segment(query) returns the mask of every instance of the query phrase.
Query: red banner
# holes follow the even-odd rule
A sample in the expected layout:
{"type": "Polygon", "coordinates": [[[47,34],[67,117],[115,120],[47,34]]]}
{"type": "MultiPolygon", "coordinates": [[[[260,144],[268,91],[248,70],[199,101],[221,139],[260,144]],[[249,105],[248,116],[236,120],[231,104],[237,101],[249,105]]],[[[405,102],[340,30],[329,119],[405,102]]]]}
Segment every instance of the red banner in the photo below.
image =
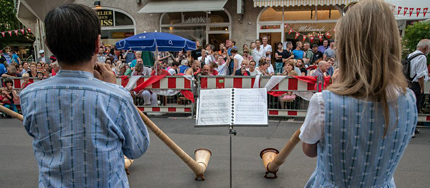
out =
{"type": "Polygon", "coordinates": [[[421,9],[422,8],[418,8],[416,9],[417,17],[418,17],[420,13],[421,9]]]}
{"type": "Polygon", "coordinates": [[[303,41],[305,41],[307,36],[305,35],[303,35],[303,41]]]}
{"type": "Polygon", "coordinates": [[[321,43],[323,39],[323,38],[322,34],[321,36],[320,34],[318,37],[320,41],[321,43]]]}
{"type": "Polygon", "coordinates": [[[20,29],[21,33],[24,35],[25,34],[25,30],[24,29],[20,29]]]}
{"type": "Polygon", "coordinates": [[[428,8],[423,8],[423,16],[425,17],[428,10],[428,8]]]}
{"type": "Polygon", "coordinates": [[[314,37],[315,36],[311,36],[310,38],[310,42],[313,43],[314,37]]]}
{"type": "Polygon", "coordinates": [[[399,6],[398,9],[398,15],[399,15],[402,9],[403,8],[399,6]]]}
{"type": "Polygon", "coordinates": [[[405,7],[404,10],[404,15],[402,16],[405,16],[408,10],[408,7],[405,7]]]}
{"type": "Polygon", "coordinates": [[[12,36],[12,31],[8,31],[9,35],[12,36]]]}
{"type": "Polygon", "coordinates": [[[296,40],[298,38],[300,34],[297,32],[296,31],[295,38],[296,40]]]}
{"type": "Polygon", "coordinates": [[[294,31],[292,30],[294,29],[290,29],[288,34],[289,34],[294,31]]]}
{"type": "Polygon", "coordinates": [[[15,35],[18,36],[18,30],[14,30],[15,35]]]}
{"type": "Polygon", "coordinates": [[[413,12],[414,8],[410,8],[409,10],[410,18],[413,12]]]}

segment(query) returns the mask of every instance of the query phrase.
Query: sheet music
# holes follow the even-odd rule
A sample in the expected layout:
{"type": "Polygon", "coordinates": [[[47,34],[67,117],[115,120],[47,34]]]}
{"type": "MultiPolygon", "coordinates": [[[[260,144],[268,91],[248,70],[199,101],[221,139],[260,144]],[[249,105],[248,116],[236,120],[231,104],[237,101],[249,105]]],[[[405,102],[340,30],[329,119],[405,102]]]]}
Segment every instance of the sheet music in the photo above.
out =
{"type": "Polygon", "coordinates": [[[267,90],[264,88],[256,88],[252,89],[234,89],[234,125],[267,125],[268,123],[267,97],[267,90]]]}
{"type": "Polygon", "coordinates": [[[197,119],[197,125],[230,125],[231,121],[231,115],[232,97],[231,99],[232,93],[232,89],[214,89],[212,90],[201,90],[200,93],[198,110],[197,119]]]}

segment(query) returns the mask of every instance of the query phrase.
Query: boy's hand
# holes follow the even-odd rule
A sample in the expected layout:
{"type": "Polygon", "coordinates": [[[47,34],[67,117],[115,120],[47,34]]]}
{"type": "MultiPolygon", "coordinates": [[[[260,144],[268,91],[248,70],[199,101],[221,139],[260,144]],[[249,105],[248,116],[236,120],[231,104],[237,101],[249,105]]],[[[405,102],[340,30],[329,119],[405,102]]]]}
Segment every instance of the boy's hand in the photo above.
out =
{"type": "Polygon", "coordinates": [[[110,83],[116,84],[116,77],[112,70],[110,69],[108,64],[98,63],[97,62],[94,71],[94,77],[100,80],[110,83]]]}

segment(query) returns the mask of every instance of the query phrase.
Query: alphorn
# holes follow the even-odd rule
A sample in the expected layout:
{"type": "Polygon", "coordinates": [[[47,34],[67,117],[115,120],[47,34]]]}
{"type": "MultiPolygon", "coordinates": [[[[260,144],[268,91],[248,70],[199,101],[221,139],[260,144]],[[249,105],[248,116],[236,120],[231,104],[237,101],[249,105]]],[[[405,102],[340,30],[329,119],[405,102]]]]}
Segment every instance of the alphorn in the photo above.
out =
{"type": "MultiPolygon", "coordinates": [[[[160,129],[144,114],[136,107],[142,119],[148,127],[153,131],[155,135],[161,139],[165,144],[187,164],[196,175],[195,180],[205,180],[204,173],[207,167],[210,158],[212,154],[210,150],[202,148],[197,149],[194,153],[196,158],[196,160],[193,159],[186,153],[174,142],[160,129]]],[[[11,110],[0,105],[0,111],[5,113],[23,122],[23,116],[11,110]]],[[[124,159],[126,172],[129,174],[128,169],[134,161],[125,157],[124,159]]]]}
{"type": "Polygon", "coordinates": [[[272,148],[268,148],[264,149],[260,152],[260,157],[262,158],[264,166],[266,170],[265,176],[264,177],[268,179],[273,179],[277,178],[277,174],[276,174],[280,166],[284,163],[286,159],[294,148],[300,141],[299,135],[300,133],[300,127],[292,136],[289,140],[288,142],[280,152],[276,149],[272,148]],[[272,177],[267,176],[270,174],[274,174],[273,175],[272,177]]]}

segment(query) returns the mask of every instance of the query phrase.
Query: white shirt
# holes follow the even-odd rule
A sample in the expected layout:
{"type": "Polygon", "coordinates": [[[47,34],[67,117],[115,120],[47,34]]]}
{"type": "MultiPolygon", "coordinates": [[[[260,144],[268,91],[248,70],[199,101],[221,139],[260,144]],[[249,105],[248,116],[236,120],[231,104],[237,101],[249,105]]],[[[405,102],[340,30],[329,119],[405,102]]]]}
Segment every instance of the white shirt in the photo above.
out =
{"type": "Polygon", "coordinates": [[[274,69],[272,64],[270,62],[270,65],[267,70],[267,73],[270,74],[274,73],[274,69]]]}
{"type": "MultiPolygon", "coordinates": [[[[418,82],[418,78],[420,78],[424,76],[424,82],[428,81],[429,78],[428,77],[427,60],[425,54],[424,55],[420,55],[411,60],[411,63],[410,78],[415,77],[413,80],[413,82],[418,82]],[[415,75],[416,73],[416,77],[415,75]]],[[[416,52],[411,53],[408,57],[408,58],[422,52],[418,50],[414,51],[416,52]]]]}
{"type": "Polygon", "coordinates": [[[253,72],[252,72],[248,69],[246,69],[250,72],[250,76],[255,76],[259,74],[260,72],[260,74],[262,73],[257,70],[255,68],[253,72]]]}
{"type": "Polygon", "coordinates": [[[176,75],[176,70],[172,68],[171,67],[168,71],[172,76],[175,75],[176,75]]]}
{"type": "Polygon", "coordinates": [[[260,46],[261,50],[262,48],[264,52],[264,56],[262,57],[271,57],[271,54],[267,55],[267,52],[271,52],[270,53],[272,52],[272,48],[271,45],[267,44],[266,46],[262,45],[260,46]]]}
{"type": "Polygon", "coordinates": [[[218,75],[221,76],[227,75],[227,70],[226,63],[221,64],[223,65],[218,65],[218,66],[215,70],[219,71],[218,72],[218,75]]]}
{"type": "MultiPolygon", "coordinates": [[[[214,60],[213,56],[209,55],[210,56],[207,55],[205,59],[205,65],[210,65],[208,64],[212,61],[214,61],[214,60]]],[[[201,55],[199,58],[198,56],[198,61],[201,61],[202,57],[201,55]]]]}
{"type": "Polygon", "coordinates": [[[310,100],[308,108],[306,117],[302,126],[300,129],[301,132],[299,136],[300,140],[308,144],[314,144],[318,142],[323,136],[325,119],[324,104],[322,93],[315,93],[310,100]]]}
{"type": "Polygon", "coordinates": [[[236,54],[234,57],[234,59],[237,61],[235,61],[237,68],[236,66],[236,70],[240,69],[242,67],[240,66],[244,58],[239,54],[236,54]]]}
{"type": "Polygon", "coordinates": [[[264,52],[263,48],[260,48],[260,50],[257,50],[257,48],[255,48],[252,53],[253,58],[256,62],[256,67],[258,67],[259,61],[263,56],[264,58],[264,52]]]}

